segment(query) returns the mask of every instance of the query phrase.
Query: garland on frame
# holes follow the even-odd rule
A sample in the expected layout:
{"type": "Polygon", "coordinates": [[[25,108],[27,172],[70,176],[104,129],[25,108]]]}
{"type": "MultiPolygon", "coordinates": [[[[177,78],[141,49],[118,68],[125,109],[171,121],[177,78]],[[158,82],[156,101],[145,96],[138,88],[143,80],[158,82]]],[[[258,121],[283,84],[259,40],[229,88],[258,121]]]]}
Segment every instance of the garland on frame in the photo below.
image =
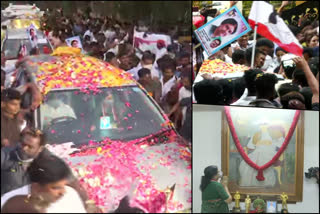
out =
{"type": "Polygon", "coordinates": [[[226,106],[225,105],[225,110],[226,116],[230,130],[231,133],[236,146],[238,151],[247,164],[258,171],[258,176],[257,174],[256,179],[260,181],[264,181],[265,179],[263,175],[263,171],[273,165],[278,159],[285,150],[287,147],[293,134],[299,119],[300,114],[300,110],[296,110],[291,126],[287,135],[281,147],[274,157],[268,162],[265,164],[261,166],[259,166],[251,160],[245,152],[241,145],[238,137],[232,120],[230,111],[230,107],[226,106]]]}

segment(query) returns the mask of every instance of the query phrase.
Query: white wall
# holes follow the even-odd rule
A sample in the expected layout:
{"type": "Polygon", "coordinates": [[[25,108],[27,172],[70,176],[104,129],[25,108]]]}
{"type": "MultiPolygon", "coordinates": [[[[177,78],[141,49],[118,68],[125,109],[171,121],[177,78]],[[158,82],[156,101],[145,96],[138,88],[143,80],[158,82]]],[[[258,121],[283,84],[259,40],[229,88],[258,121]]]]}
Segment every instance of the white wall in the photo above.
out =
{"type": "MultiPolygon", "coordinates": [[[[193,212],[198,214],[201,210],[201,193],[199,189],[200,181],[204,168],[209,165],[217,165],[221,170],[221,111],[223,110],[223,106],[193,105],[193,212]]],[[[304,147],[304,172],[306,172],[309,167],[319,166],[319,112],[311,111],[305,111],[305,125],[304,123],[305,130],[304,134],[305,138],[304,147]]],[[[303,202],[295,204],[288,204],[289,213],[319,213],[319,186],[314,179],[304,179],[303,192],[303,202]]],[[[234,203],[230,204],[230,208],[234,207],[234,203]]],[[[244,207],[243,202],[239,206],[244,207]]],[[[277,207],[281,210],[281,205],[277,207]]]]}

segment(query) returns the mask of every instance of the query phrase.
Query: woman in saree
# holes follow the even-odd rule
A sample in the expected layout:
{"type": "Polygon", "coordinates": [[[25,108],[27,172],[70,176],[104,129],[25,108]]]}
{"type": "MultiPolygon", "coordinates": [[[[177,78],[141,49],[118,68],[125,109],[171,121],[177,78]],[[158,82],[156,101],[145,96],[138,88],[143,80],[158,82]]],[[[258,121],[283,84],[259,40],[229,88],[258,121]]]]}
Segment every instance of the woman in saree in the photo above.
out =
{"type": "Polygon", "coordinates": [[[222,177],[220,173],[218,173],[218,169],[217,166],[209,166],[205,168],[204,172],[204,176],[202,176],[201,182],[200,189],[202,193],[202,202],[201,213],[229,213],[228,203],[232,203],[232,198],[230,194],[228,189],[227,184],[223,184],[219,182],[218,183],[218,179],[222,177]]]}

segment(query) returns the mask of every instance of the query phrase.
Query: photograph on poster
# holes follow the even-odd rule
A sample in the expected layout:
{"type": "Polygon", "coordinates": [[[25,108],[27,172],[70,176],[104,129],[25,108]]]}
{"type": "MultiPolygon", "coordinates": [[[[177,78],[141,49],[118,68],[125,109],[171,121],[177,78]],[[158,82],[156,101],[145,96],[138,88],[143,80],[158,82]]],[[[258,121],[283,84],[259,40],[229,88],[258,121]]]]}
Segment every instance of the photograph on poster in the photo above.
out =
{"type": "Polygon", "coordinates": [[[222,49],[222,48],[236,40],[251,30],[249,25],[244,18],[241,13],[235,5],[228,10],[212,20],[206,24],[195,31],[195,33],[202,46],[208,55],[209,56],[213,55],[213,54],[222,49]]]}
{"type": "Polygon", "coordinates": [[[33,48],[37,47],[38,43],[38,39],[36,27],[32,24],[27,28],[27,32],[30,43],[32,48],[33,48]]]}
{"type": "Polygon", "coordinates": [[[73,37],[66,39],[66,42],[68,46],[76,48],[80,48],[82,51],[82,44],[79,36],[74,36],[76,37],[73,37]]]}

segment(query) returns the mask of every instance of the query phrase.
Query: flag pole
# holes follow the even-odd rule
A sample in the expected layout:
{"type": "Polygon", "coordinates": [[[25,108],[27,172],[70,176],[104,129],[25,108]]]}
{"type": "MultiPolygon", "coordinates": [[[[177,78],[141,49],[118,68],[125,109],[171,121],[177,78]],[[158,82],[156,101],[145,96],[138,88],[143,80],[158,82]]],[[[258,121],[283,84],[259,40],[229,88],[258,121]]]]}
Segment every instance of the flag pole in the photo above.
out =
{"type": "Polygon", "coordinates": [[[255,52],[256,42],[257,28],[258,25],[256,21],[254,29],[254,33],[253,44],[252,49],[251,64],[251,68],[253,68],[254,64],[255,52]]]}

